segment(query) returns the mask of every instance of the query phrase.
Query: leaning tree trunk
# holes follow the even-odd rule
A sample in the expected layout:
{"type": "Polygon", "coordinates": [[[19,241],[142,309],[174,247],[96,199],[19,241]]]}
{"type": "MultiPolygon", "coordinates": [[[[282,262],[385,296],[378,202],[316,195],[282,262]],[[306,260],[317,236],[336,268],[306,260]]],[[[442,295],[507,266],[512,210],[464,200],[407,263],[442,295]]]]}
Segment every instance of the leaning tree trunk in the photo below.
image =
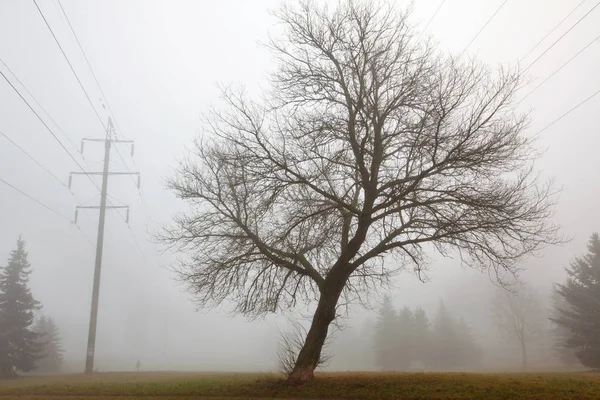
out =
{"type": "Polygon", "coordinates": [[[329,325],[335,318],[336,305],[341,292],[341,288],[328,288],[327,284],[321,295],[309,330],[306,337],[304,344],[299,353],[293,370],[288,379],[288,383],[297,383],[314,380],[314,372],[318,365],[321,358],[321,354],[328,332],[329,325]]]}

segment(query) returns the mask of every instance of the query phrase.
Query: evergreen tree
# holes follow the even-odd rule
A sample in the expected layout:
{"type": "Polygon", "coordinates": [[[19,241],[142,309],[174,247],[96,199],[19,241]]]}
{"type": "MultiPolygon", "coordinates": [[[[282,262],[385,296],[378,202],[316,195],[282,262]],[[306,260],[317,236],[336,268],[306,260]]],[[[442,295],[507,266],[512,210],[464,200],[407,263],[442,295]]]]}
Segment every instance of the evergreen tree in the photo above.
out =
{"type": "Polygon", "coordinates": [[[63,363],[63,355],[64,351],[62,347],[62,342],[60,336],[59,328],[51,317],[41,316],[36,323],[34,329],[39,334],[38,343],[40,344],[41,350],[40,357],[36,363],[36,371],[44,373],[59,373],[63,363]]]}
{"type": "MultiPolygon", "coordinates": [[[[568,328],[559,324],[554,323],[550,330],[551,336],[554,340],[553,346],[558,359],[564,366],[573,366],[579,364],[579,361],[576,355],[576,350],[568,346],[567,343],[571,334],[568,328]]],[[[560,317],[560,310],[569,310],[569,306],[563,297],[559,295],[556,287],[553,287],[551,294],[551,303],[552,307],[550,313],[550,321],[560,317]]]]}
{"type": "Polygon", "coordinates": [[[433,326],[432,337],[433,341],[432,346],[432,366],[438,370],[449,370],[456,367],[460,362],[460,342],[456,330],[456,324],[444,304],[441,301],[433,326]]]}
{"type": "Polygon", "coordinates": [[[398,314],[398,320],[397,333],[395,347],[395,364],[396,370],[406,371],[410,368],[411,364],[414,360],[415,348],[414,316],[412,311],[406,305],[398,314]]]}
{"type": "Polygon", "coordinates": [[[377,366],[380,370],[389,371],[395,370],[396,366],[396,360],[397,327],[398,325],[396,312],[392,304],[390,296],[386,296],[379,311],[375,331],[375,336],[374,340],[377,366]]]}
{"type": "Polygon", "coordinates": [[[459,358],[457,361],[457,366],[468,368],[475,368],[480,366],[483,355],[482,349],[480,348],[467,323],[461,318],[459,322],[456,325],[456,331],[460,346],[459,358]]]}
{"type": "Polygon", "coordinates": [[[430,367],[431,363],[432,349],[430,324],[425,312],[420,306],[414,311],[414,333],[415,337],[414,344],[414,361],[422,366],[422,368],[430,367]]]}
{"type": "Polygon", "coordinates": [[[359,347],[359,356],[361,360],[359,364],[361,371],[377,369],[376,357],[373,348],[374,336],[376,321],[371,316],[362,323],[358,336],[361,343],[359,347]]]}
{"type": "Polygon", "coordinates": [[[575,349],[577,358],[585,366],[592,368],[600,368],[600,238],[597,234],[593,234],[588,245],[588,254],[573,261],[570,268],[566,268],[568,276],[566,283],[562,285],[557,285],[557,292],[566,302],[567,307],[556,309],[558,316],[550,319],[571,332],[566,340],[565,346],[575,349]]]}
{"type": "Polygon", "coordinates": [[[17,248],[11,252],[8,264],[0,273],[0,375],[4,377],[15,377],[18,371],[28,372],[34,369],[39,352],[38,335],[32,328],[34,317],[34,311],[40,308],[39,302],[34,299],[28,287],[30,268],[25,249],[25,243],[20,237],[17,242],[17,248]]]}

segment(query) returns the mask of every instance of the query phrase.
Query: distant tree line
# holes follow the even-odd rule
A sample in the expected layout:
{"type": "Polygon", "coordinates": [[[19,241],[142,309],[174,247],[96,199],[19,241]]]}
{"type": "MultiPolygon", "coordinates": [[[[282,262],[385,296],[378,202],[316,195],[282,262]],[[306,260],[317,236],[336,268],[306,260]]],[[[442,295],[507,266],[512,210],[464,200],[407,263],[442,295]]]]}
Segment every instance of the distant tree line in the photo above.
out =
{"type": "MultiPolygon", "coordinates": [[[[566,268],[567,277],[564,283],[555,284],[550,296],[550,313],[542,307],[542,301],[537,291],[529,285],[523,284],[507,289],[498,289],[492,300],[492,315],[494,324],[501,336],[519,347],[524,368],[528,367],[528,346],[546,337],[552,337],[555,358],[566,366],[575,367],[579,365],[595,370],[600,369],[600,236],[594,233],[589,240],[587,254],[577,258],[566,268]],[[548,328],[548,319],[552,322],[548,328]]],[[[439,370],[468,369],[477,367],[482,359],[482,351],[464,320],[453,318],[442,302],[432,323],[419,306],[414,311],[407,307],[396,310],[393,306],[390,298],[386,296],[379,311],[375,328],[374,343],[377,368],[389,371],[419,369],[439,370]]]]}
{"type": "Polygon", "coordinates": [[[377,367],[382,370],[389,371],[404,371],[414,369],[443,370],[476,368],[480,365],[483,353],[466,322],[462,319],[455,319],[441,302],[434,320],[430,322],[424,310],[418,306],[414,311],[406,306],[397,311],[393,306],[390,297],[385,297],[379,312],[375,328],[374,343],[377,367]]]}
{"type": "Polygon", "coordinates": [[[0,268],[0,376],[4,378],[16,377],[19,372],[27,372],[34,371],[42,373],[54,373],[59,372],[63,362],[63,351],[59,329],[53,319],[42,315],[36,320],[35,315],[41,308],[41,303],[35,300],[29,288],[29,276],[31,272],[31,268],[25,248],[25,241],[21,237],[17,241],[16,249],[11,252],[7,265],[0,268]]]}
{"type": "MultiPolygon", "coordinates": [[[[544,357],[551,356],[564,366],[572,368],[585,367],[596,370],[600,369],[600,236],[594,233],[589,240],[587,253],[577,258],[566,268],[567,277],[563,283],[555,284],[546,302],[537,290],[529,284],[521,283],[497,289],[491,298],[491,318],[498,334],[520,352],[523,369],[527,369],[530,349],[539,364],[540,348],[544,357]]],[[[365,329],[371,333],[373,345],[357,351],[363,362],[368,356],[374,358],[376,368],[387,371],[430,370],[467,370],[479,367],[483,358],[483,352],[465,320],[453,317],[447,308],[441,302],[434,318],[430,320],[421,306],[414,309],[407,307],[395,308],[390,297],[385,297],[379,310],[375,324],[369,323],[365,329]]],[[[367,341],[367,337],[354,337],[355,341],[367,341]]]]}

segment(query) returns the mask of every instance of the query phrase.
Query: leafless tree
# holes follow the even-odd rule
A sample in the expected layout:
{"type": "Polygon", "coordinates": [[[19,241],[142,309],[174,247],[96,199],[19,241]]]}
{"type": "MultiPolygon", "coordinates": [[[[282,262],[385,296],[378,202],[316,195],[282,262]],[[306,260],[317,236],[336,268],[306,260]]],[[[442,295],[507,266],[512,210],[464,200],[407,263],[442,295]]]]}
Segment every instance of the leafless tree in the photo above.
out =
{"type": "Polygon", "coordinates": [[[540,299],[536,290],[530,286],[525,284],[520,284],[516,290],[509,291],[505,289],[499,288],[492,300],[492,309],[494,321],[499,331],[508,341],[516,343],[520,346],[522,358],[522,364],[523,368],[527,368],[527,344],[542,335],[546,327],[546,319],[544,311],[540,303],[540,299]]]}
{"type": "Polygon", "coordinates": [[[393,273],[411,265],[419,276],[424,266],[424,245],[429,244],[443,255],[458,254],[466,265],[494,271],[515,273],[518,259],[556,240],[556,227],[549,223],[555,194],[549,183],[541,183],[532,168],[533,141],[523,133],[527,118],[516,113],[512,102],[520,74],[440,55],[426,42],[418,42],[404,14],[390,5],[348,0],[332,9],[307,2],[283,7],[277,15],[285,28],[285,34],[269,43],[279,67],[272,76],[272,86],[258,103],[241,93],[224,90],[224,105],[207,114],[205,131],[169,186],[190,208],[176,219],[174,227],[166,232],[165,240],[184,255],[178,270],[201,307],[218,305],[228,298],[236,303],[235,311],[251,316],[288,309],[300,303],[317,303],[313,318],[289,382],[313,379],[323,344],[340,305],[364,301],[372,290],[386,284],[393,273]]]}

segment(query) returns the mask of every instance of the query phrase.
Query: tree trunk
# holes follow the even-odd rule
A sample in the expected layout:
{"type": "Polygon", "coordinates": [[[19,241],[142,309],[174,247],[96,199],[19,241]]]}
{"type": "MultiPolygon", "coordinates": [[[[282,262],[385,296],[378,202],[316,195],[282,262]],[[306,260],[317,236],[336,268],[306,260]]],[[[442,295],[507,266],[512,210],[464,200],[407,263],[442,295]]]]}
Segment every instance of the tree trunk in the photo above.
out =
{"type": "Polygon", "coordinates": [[[523,339],[521,342],[522,360],[522,365],[523,369],[526,369],[527,367],[527,354],[526,349],[525,342],[523,339]]]}
{"type": "Polygon", "coordinates": [[[324,290],[319,300],[310,328],[308,332],[303,346],[298,355],[293,371],[289,376],[287,382],[293,384],[309,381],[314,379],[314,372],[318,365],[321,358],[321,354],[328,332],[328,327],[335,317],[335,313],[337,302],[342,289],[338,290],[324,290]]]}

